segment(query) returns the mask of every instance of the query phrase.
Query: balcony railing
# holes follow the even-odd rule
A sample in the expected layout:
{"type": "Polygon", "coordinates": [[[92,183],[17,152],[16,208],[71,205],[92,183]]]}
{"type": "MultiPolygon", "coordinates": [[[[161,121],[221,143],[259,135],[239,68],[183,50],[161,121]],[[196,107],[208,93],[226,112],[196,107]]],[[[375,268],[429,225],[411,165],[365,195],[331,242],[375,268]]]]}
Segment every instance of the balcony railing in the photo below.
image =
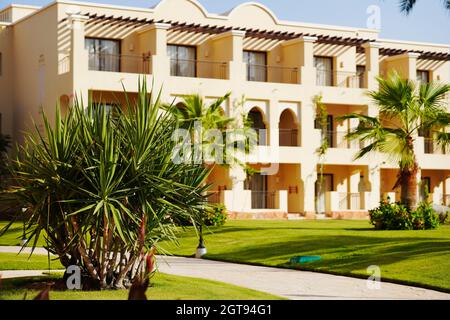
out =
{"type": "Polygon", "coordinates": [[[327,135],[328,143],[330,148],[345,149],[360,149],[364,147],[364,143],[361,142],[357,140],[351,140],[345,139],[349,132],[343,131],[327,131],[327,135]]]}
{"type": "Polygon", "coordinates": [[[89,70],[97,71],[114,72],[134,73],[145,74],[150,74],[151,66],[150,68],[151,60],[151,56],[147,54],[139,55],[111,54],[103,53],[89,53],[89,70]]]}
{"type": "Polygon", "coordinates": [[[252,130],[254,130],[256,134],[256,141],[257,145],[261,146],[265,146],[268,145],[268,141],[267,137],[268,135],[268,131],[267,129],[257,128],[252,128],[252,130]]]}
{"type": "Polygon", "coordinates": [[[276,209],[276,192],[268,191],[251,191],[251,197],[252,209],[276,209]]]}
{"type": "Polygon", "coordinates": [[[363,210],[364,208],[362,201],[361,193],[339,193],[339,209],[342,210],[363,210]]]}
{"type": "Polygon", "coordinates": [[[285,146],[292,147],[299,146],[298,141],[298,132],[300,132],[296,129],[279,129],[279,145],[281,146],[285,146]]]}
{"type": "Polygon", "coordinates": [[[424,138],[424,153],[427,154],[446,154],[442,151],[444,150],[431,138],[424,138]]]}
{"type": "Polygon", "coordinates": [[[228,75],[228,62],[211,61],[199,60],[177,59],[171,59],[170,64],[170,76],[187,77],[199,78],[222,79],[227,79],[228,75]]]}
{"type": "Polygon", "coordinates": [[[365,84],[364,73],[362,72],[351,72],[330,70],[320,69],[316,69],[316,86],[329,86],[351,88],[364,88],[365,84]]]}
{"type": "Polygon", "coordinates": [[[265,82],[284,83],[289,83],[293,84],[298,83],[298,68],[277,66],[264,65],[252,64],[247,64],[246,70],[247,74],[246,77],[247,81],[265,82]]]}

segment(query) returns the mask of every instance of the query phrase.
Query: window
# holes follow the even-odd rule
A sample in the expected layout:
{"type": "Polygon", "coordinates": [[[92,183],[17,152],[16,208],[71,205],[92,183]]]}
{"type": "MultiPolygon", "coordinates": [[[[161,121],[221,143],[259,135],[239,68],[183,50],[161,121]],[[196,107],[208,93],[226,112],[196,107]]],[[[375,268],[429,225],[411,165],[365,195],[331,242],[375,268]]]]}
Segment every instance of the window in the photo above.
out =
{"type": "Polygon", "coordinates": [[[333,75],[334,72],[333,67],[333,58],[331,57],[323,57],[315,56],[314,58],[314,62],[316,70],[316,85],[321,86],[333,86],[333,80],[334,82],[333,75]]]}
{"type": "Polygon", "coordinates": [[[85,38],[85,48],[87,49],[89,57],[89,70],[103,71],[120,72],[120,40],[113,40],[94,38],[85,38]]]}
{"type": "Polygon", "coordinates": [[[357,74],[358,84],[358,88],[365,88],[365,77],[366,67],[361,65],[360,65],[358,66],[357,67],[357,74]]]}
{"type": "Polygon", "coordinates": [[[418,70],[417,73],[417,81],[423,84],[425,84],[429,83],[430,79],[430,72],[426,70],[418,70]]]}
{"type": "Polygon", "coordinates": [[[196,77],[196,47],[175,45],[168,45],[167,47],[168,55],[170,59],[170,72],[171,76],[190,77],[196,77]]]}
{"type": "Polygon", "coordinates": [[[248,51],[244,51],[243,56],[243,60],[247,65],[247,81],[254,81],[267,82],[267,52],[248,51]]]}

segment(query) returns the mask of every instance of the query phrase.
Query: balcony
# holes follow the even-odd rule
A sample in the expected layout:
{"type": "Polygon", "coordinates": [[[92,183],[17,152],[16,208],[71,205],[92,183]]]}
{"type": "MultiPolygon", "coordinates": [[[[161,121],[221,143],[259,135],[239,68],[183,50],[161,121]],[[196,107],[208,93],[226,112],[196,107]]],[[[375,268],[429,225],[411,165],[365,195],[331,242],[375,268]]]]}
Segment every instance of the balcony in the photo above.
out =
{"type": "Polygon", "coordinates": [[[330,148],[341,149],[356,149],[356,150],[360,149],[364,147],[364,145],[362,142],[355,140],[349,141],[346,137],[349,133],[345,131],[327,131],[327,135],[326,136],[328,140],[328,143],[330,148]]]}
{"type": "Polygon", "coordinates": [[[437,144],[433,139],[429,138],[424,138],[424,153],[427,154],[432,154],[441,155],[445,154],[445,153],[442,148],[438,145],[437,144]]]}
{"type": "Polygon", "coordinates": [[[131,73],[142,74],[151,74],[151,56],[147,54],[139,55],[112,54],[102,53],[88,53],[88,57],[89,61],[88,65],[88,69],[92,71],[115,72],[131,73]]]}
{"type": "Polygon", "coordinates": [[[295,147],[299,146],[298,139],[299,130],[297,129],[279,129],[279,146],[284,147],[295,147]]]}
{"type": "Polygon", "coordinates": [[[246,77],[247,81],[279,83],[298,84],[298,68],[287,67],[275,66],[264,65],[252,64],[246,64],[246,77]]]}
{"type": "Polygon", "coordinates": [[[228,79],[228,62],[198,60],[178,59],[170,59],[170,76],[183,77],[202,78],[219,79],[228,79]]]}
{"type": "Polygon", "coordinates": [[[316,69],[316,85],[319,86],[337,87],[346,88],[365,88],[365,77],[363,72],[351,72],[330,70],[320,69],[316,69]]]}

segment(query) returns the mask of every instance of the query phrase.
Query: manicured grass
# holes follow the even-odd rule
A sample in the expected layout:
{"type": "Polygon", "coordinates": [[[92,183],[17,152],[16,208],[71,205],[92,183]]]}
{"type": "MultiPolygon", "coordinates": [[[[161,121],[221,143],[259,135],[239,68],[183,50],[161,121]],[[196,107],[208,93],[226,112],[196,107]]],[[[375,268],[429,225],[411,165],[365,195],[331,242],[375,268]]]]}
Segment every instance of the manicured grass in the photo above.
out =
{"type": "MultiPolygon", "coordinates": [[[[23,224],[21,223],[14,223],[4,235],[0,236],[0,246],[19,246],[20,244],[20,240],[22,239],[23,235],[23,224]]],[[[45,245],[45,241],[42,234],[38,240],[37,245],[37,246],[41,247],[45,245]]],[[[2,229],[9,223],[2,221],[0,221],[0,231],[4,230],[2,229]]]]}
{"type": "MultiPolygon", "coordinates": [[[[208,253],[205,258],[225,261],[301,269],[368,278],[367,268],[372,265],[378,265],[381,269],[382,280],[417,285],[450,292],[450,226],[441,226],[438,230],[426,231],[375,231],[367,221],[229,221],[224,227],[217,229],[213,228],[204,236],[208,253]],[[290,258],[298,255],[320,255],[323,260],[295,266],[289,263],[290,258]]],[[[182,233],[179,247],[167,243],[162,246],[174,255],[191,256],[199,243],[192,228],[187,231],[182,233]]]]}
{"type": "MultiPolygon", "coordinates": [[[[46,270],[49,268],[48,259],[48,255],[41,255],[33,254],[31,257],[30,254],[24,253],[19,254],[13,253],[0,253],[0,270],[46,270]]],[[[54,260],[54,256],[50,256],[50,269],[65,269],[58,260],[54,260]]]]}
{"type": "MultiPolygon", "coordinates": [[[[147,292],[147,298],[150,300],[276,300],[283,298],[268,294],[219,282],[201,279],[161,274],[156,274],[152,281],[152,285],[147,292]]],[[[32,284],[50,282],[58,279],[60,277],[51,276],[53,277],[41,278],[35,277],[11,279],[6,279],[2,281],[2,287],[0,291],[0,300],[22,300],[26,293],[26,299],[32,299],[38,294],[39,290],[33,289],[34,290],[27,289],[32,284]]],[[[128,290],[106,290],[104,291],[50,291],[50,300],[127,300],[128,296],[128,290]]]]}
{"type": "MultiPolygon", "coordinates": [[[[381,269],[382,280],[422,286],[450,292],[450,226],[441,226],[438,230],[424,231],[375,231],[367,221],[230,221],[223,227],[218,229],[214,228],[204,234],[208,253],[205,258],[225,261],[300,269],[367,278],[367,266],[378,265],[381,269]],[[290,257],[299,255],[321,255],[323,260],[296,266],[289,264],[290,257]]],[[[194,231],[190,228],[180,234],[180,246],[177,247],[170,243],[161,243],[163,248],[176,255],[191,256],[197,247],[198,241],[194,231]]],[[[20,239],[21,230],[19,225],[19,232],[15,229],[0,238],[0,245],[16,245],[16,239],[20,239]]],[[[44,270],[47,264],[46,256],[44,270]]]]}

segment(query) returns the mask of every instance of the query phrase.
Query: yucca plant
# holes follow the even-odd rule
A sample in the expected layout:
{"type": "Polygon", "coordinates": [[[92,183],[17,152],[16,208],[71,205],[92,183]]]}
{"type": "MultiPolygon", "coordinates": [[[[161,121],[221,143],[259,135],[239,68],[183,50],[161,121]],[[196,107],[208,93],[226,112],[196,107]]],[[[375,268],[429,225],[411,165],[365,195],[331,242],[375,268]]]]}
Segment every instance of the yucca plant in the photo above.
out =
{"type": "Polygon", "coordinates": [[[201,223],[206,199],[203,195],[207,186],[204,182],[209,172],[203,166],[189,163],[176,164],[171,161],[172,150],[176,142],[172,140],[172,134],[178,124],[168,112],[161,109],[160,97],[147,92],[146,82],[139,84],[139,92],[136,100],[127,99],[127,103],[110,112],[103,106],[91,104],[84,106],[82,101],[76,101],[66,116],[62,118],[58,107],[53,126],[43,115],[44,129],[41,134],[38,129],[28,134],[16,157],[10,164],[11,185],[2,195],[2,202],[18,210],[25,207],[27,235],[34,248],[39,235],[44,234],[48,251],[57,255],[64,266],[79,265],[87,282],[99,288],[122,288],[130,286],[149,249],[157,245],[160,239],[176,240],[176,222],[181,219],[201,223]]]}
{"type": "Polygon", "coordinates": [[[347,138],[351,140],[359,140],[367,144],[356,154],[356,158],[361,158],[372,152],[380,152],[385,154],[393,161],[397,162],[399,167],[399,173],[397,182],[394,188],[401,187],[401,202],[408,208],[414,208],[417,204],[417,175],[419,168],[414,142],[423,130],[428,131],[432,140],[446,152],[450,145],[450,134],[448,130],[450,123],[447,95],[450,90],[450,84],[426,83],[417,84],[413,81],[401,78],[398,73],[391,73],[386,79],[378,77],[379,90],[367,93],[379,107],[380,114],[377,118],[358,114],[351,114],[340,118],[340,120],[353,119],[359,120],[359,126],[350,132],[347,138]]]}

